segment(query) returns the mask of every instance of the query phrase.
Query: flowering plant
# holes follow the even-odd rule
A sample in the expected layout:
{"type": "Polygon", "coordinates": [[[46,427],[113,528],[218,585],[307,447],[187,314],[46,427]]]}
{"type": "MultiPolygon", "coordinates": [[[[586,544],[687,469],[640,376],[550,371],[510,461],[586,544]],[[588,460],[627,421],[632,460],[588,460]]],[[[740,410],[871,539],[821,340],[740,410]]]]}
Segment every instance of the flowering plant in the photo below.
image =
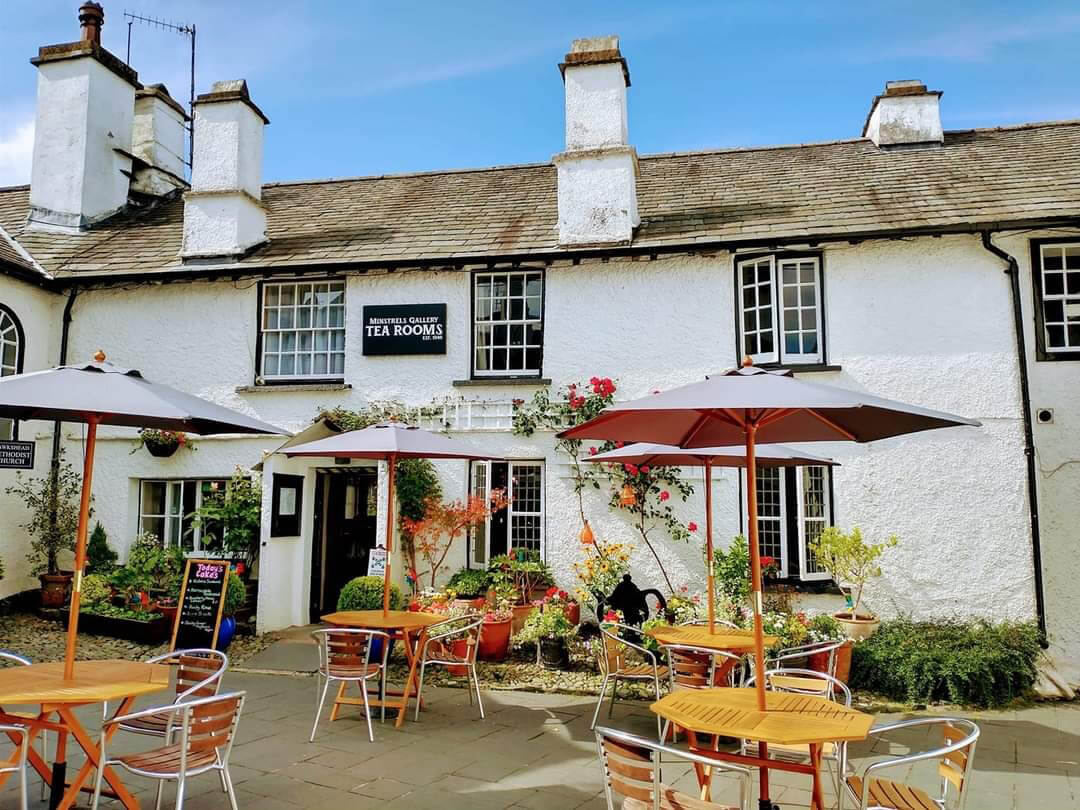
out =
{"type": "Polygon", "coordinates": [[[764,634],[776,637],[777,641],[772,649],[795,647],[805,643],[809,640],[810,630],[810,622],[802,611],[793,613],[767,612],[762,615],[764,634]]]}
{"type": "Polygon", "coordinates": [[[509,621],[513,618],[512,602],[504,599],[497,599],[494,604],[489,603],[483,617],[484,623],[491,623],[509,621]]]}
{"type": "Polygon", "coordinates": [[[603,619],[604,622],[611,622],[624,623],[625,619],[621,610],[612,610],[610,609],[605,612],[603,619]]]}
{"type": "Polygon", "coordinates": [[[562,608],[577,603],[570,595],[567,591],[552,586],[547,590],[543,599],[537,601],[533,603],[546,608],[550,606],[562,608]]]}
{"type": "Polygon", "coordinates": [[[552,609],[547,609],[530,613],[522,629],[514,638],[515,644],[522,644],[539,641],[541,639],[565,639],[575,634],[577,628],[569,620],[561,607],[553,606],[552,609]]]}
{"type": "Polygon", "coordinates": [[[572,564],[580,584],[573,590],[580,604],[595,601],[596,593],[606,597],[622,579],[623,575],[629,571],[629,563],[632,547],[627,544],[617,543],[603,543],[597,539],[585,552],[584,558],[572,564]]]}
{"type": "Polygon", "coordinates": [[[827,614],[819,614],[810,619],[806,643],[815,643],[839,641],[846,639],[846,634],[843,628],[835,618],[827,614]]]}
{"type": "Polygon", "coordinates": [[[145,446],[164,449],[173,448],[186,448],[193,451],[197,449],[185,432],[144,428],[139,431],[139,436],[134,447],[129,454],[133,454],[145,446]]]}

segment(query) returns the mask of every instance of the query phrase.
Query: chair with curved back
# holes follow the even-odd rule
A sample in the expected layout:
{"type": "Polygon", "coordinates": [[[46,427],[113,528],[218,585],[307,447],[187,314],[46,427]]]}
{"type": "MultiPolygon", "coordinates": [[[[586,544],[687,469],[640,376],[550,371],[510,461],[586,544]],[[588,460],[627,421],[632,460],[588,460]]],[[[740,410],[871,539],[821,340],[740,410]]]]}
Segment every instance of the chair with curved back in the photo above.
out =
{"type": "MultiPolygon", "coordinates": [[[[19,654],[5,650],[0,650],[0,661],[6,661],[17,666],[28,666],[33,663],[31,660],[19,654]]],[[[48,732],[43,731],[41,735],[42,739],[42,758],[48,761],[48,732]]],[[[28,719],[34,719],[38,717],[38,714],[33,712],[17,712],[8,712],[8,714],[14,717],[22,717],[28,719]]],[[[44,800],[48,791],[48,786],[43,778],[41,782],[41,799],[44,800]]]]}
{"type": "Polygon", "coordinates": [[[798,662],[814,655],[827,654],[827,664],[824,672],[834,678],[837,678],[837,663],[840,650],[847,645],[852,643],[848,638],[838,641],[831,641],[815,642],[782,649],[775,654],[767,656],[766,665],[767,669],[799,668],[798,662]]]}
{"type": "MultiPolygon", "coordinates": [[[[316,677],[318,705],[309,741],[313,743],[330,683],[336,680],[340,685],[339,698],[349,683],[354,683],[360,688],[370,743],[374,741],[370,712],[368,681],[378,678],[378,693],[381,705],[380,718],[385,721],[385,685],[390,636],[385,632],[367,629],[335,628],[315,630],[310,635],[318,643],[319,661],[316,677]],[[372,642],[376,639],[381,639],[381,659],[373,663],[371,659],[372,642]]],[[[335,719],[337,703],[331,715],[331,720],[335,719]]]]}
{"type": "Polygon", "coordinates": [[[949,717],[910,720],[870,729],[870,736],[882,735],[894,730],[936,725],[941,725],[945,744],[937,748],[876,761],[867,765],[859,775],[848,776],[845,781],[848,790],[860,809],[881,808],[888,810],[923,810],[927,808],[945,808],[951,785],[957,792],[956,810],[963,810],[970,780],[975,748],[980,732],[978,725],[971,720],[949,717]],[[939,759],[938,774],[941,778],[941,795],[933,798],[925,791],[904,783],[873,776],[876,772],[889,768],[908,767],[917,761],[939,759]]]}
{"type": "MultiPolygon", "coordinates": [[[[852,699],[850,689],[842,682],[830,675],[813,670],[790,668],[779,668],[765,671],[766,689],[771,690],[826,698],[850,707],[852,699]]],[[[826,742],[822,745],[821,757],[834,765],[834,785],[837,795],[837,810],[843,810],[843,783],[847,768],[847,742],[826,742]]],[[[810,761],[810,745],[802,744],[782,745],[769,744],[769,756],[790,761],[810,761]]],[[[757,743],[743,739],[740,744],[740,753],[753,756],[757,749],[757,743]]],[[[750,689],[756,685],[756,675],[752,675],[744,685],[750,689]]]]}
{"type": "MultiPolygon", "coordinates": [[[[612,714],[617,698],[618,680],[633,681],[653,681],[656,700],[661,698],[660,680],[668,676],[668,668],[660,664],[657,655],[640,644],[631,641],[626,637],[641,639],[640,628],[614,622],[603,622],[600,626],[600,643],[598,653],[598,661],[603,679],[590,728],[595,728],[600,708],[604,701],[608,684],[612,681],[612,693],[608,716],[612,714]],[[644,659],[641,663],[634,662],[637,657],[644,659]]],[[[661,729],[661,718],[657,716],[658,734],[661,729]]]]}
{"type": "Polygon", "coordinates": [[[472,687],[469,691],[470,705],[474,688],[481,719],[485,718],[476,666],[479,637],[482,630],[483,617],[478,614],[468,614],[448,619],[431,626],[428,630],[429,635],[422,649],[418,651],[419,658],[419,675],[416,696],[416,706],[414,719],[418,720],[421,706],[421,696],[426,668],[430,665],[449,667],[465,667],[472,687]],[[464,655],[454,653],[452,647],[461,642],[466,643],[466,651],[464,655]]]}
{"type": "MultiPolygon", "coordinates": [[[[222,678],[228,667],[228,658],[222,651],[206,648],[194,648],[170,652],[145,660],[148,664],[176,663],[174,704],[198,698],[210,697],[218,693],[222,678]]],[[[166,711],[159,716],[146,715],[118,725],[121,731],[165,738],[171,713],[166,711]]],[[[107,718],[107,704],[104,712],[107,718]]]]}

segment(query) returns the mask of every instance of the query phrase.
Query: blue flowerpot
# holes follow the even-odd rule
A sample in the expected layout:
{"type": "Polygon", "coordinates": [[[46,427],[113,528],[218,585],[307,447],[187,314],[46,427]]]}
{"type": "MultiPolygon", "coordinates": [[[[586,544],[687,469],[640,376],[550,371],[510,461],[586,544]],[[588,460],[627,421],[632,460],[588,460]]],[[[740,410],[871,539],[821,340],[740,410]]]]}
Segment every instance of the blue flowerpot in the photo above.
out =
{"type": "Polygon", "coordinates": [[[220,627],[217,640],[216,649],[220,651],[224,651],[228,648],[236,633],[236,619],[232,616],[223,617],[220,627]]]}
{"type": "MultiPolygon", "coordinates": [[[[371,663],[381,663],[383,652],[382,648],[383,642],[383,638],[378,636],[372,638],[370,646],[370,657],[369,659],[371,663]]],[[[392,654],[394,643],[394,639],[389,639],[389,648],[387,654],[388,659],[392,654]]]]}

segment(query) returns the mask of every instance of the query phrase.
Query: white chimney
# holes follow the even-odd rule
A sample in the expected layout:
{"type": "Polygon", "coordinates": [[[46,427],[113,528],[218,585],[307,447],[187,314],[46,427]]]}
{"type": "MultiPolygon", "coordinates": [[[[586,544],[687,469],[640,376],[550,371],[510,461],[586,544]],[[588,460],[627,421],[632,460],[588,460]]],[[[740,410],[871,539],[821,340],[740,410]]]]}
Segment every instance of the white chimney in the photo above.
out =
{"type": "Polygon", "coordinates": [[[181,105],[172,98],[163,84],[154,84],[139,89],[135,95],[132,152],[136,158],[131,186],[131,190],[155,196],[162,196],[189,185],[184,179],[185,124],[189,118],[181,105]]]}
{"type": "Polygon", "coordinates": [[[37,105],[31,179],[29,223],[32,228],[56,230],[79,230],[100,221],[123,209],[128,199],[134,94],[138,84],[136,72],[100,46],[100,30],[105,17],[100,5],[88,2],[81,7],[82,41],[42,47],[32,62],[38,69],[37,105]]]}
{"type": "Polygon", "coordinates": [[[941,91],[930,91],[918,80],[887,81],[884,94],[875,97],[862,134],[879,147],[895,147],[938,144],[943,143],[943,132],[940,113],[940,103],[941,91]]]}
{"type": "Polygon", "coordinates": [[[557,168],[559,244],[566,245],[629,243],[634,229],[640,223],[636,198],[637,156],[628,139],[626,90],[630,83],[626,61],[620,54],[618,36],[574,40],[564,63],[560,64],[565,86],[566,150],[552,158],[557,168]]]}
{"type": "Polygon", "coordinates": [[[263,127],[270,122],[251,100],[245,80],[215,82],[210,93],[198,96],[195,103],[194,150],[190,190],[184,196],[183,258],[238,256],[266,240],[266,214],[261,202],[263,145],[263,127]]]}

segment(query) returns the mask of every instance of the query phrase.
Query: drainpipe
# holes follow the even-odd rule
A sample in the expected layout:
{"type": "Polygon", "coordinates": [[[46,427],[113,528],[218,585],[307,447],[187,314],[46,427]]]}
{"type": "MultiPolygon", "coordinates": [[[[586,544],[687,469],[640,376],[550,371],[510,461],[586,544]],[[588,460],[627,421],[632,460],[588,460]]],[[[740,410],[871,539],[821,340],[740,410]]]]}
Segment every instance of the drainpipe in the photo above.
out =
{"type": "Polygon", "coordinates": [[[982,245],[989,252],[1006,262],[1005,272],[1010,281],[1013,315],[1022,403],[1024,439],[1031,531],[1032,556],[1034,572],[1035,594],[1038,626],[1042,637],[1041,643],[1044,649],[1048,647],[1040,533],[1036,459],[1033,439],[1029,379],[1018,263],[1014,257],[991,242],[991,231],[983,230],[981,234],[982,245]]]}

